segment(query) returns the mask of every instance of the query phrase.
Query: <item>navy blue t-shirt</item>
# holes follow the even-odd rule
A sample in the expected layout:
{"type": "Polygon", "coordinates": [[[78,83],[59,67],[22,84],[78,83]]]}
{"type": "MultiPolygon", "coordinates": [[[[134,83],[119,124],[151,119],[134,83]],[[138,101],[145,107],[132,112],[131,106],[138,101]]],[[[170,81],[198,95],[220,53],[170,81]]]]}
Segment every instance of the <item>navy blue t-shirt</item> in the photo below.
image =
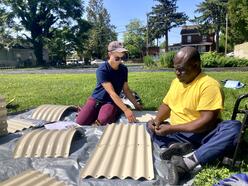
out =
{"type": "Polygon", "coordinates": [[[92,97],[99,101],[109,103],[109,102],[113,103],[113,101],[110,96],[101,84],[105,82],[110,82],[112,85],[117,95],[119,95],[123,88],[124,82],[126,82],[128,81],[127,77],[128,71],[126,66],[122,64],[120,64],[118,69],[116,70],[113,69],[107,61],[106,62],[100,65],[96,71],[97,83],[96,87],[93,92],[92,95],[92,97]]]}

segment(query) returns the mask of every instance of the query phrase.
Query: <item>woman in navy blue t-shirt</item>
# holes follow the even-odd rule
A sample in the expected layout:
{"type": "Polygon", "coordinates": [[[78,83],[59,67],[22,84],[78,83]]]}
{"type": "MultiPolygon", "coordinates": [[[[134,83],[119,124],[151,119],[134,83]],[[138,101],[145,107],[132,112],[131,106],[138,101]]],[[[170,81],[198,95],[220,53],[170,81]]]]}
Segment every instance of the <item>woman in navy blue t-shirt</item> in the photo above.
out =
{"type": "Polygon", "coordinates": [[[108,46],[108,50],[109,60],[104,63],[100,65],[96,72],[97,80],[97,84],[92,94],[88,99],[86,103],[81,109],[76,119],[76,122],[81,125],[89,125],[94,124],[103,125],[114,122],[118,119],[122,111],[125,115],[129,122],[135,122],[136,118],[134,114],[122,101],[119,95],[122,90],[128,99],[132,102],[136,109],[141,110],[143,109],[143,106],[137,102],[130,89],[128,85],[128,71],[126,66],[122,64],[121,59],[127,51],[123,46],[121,42],[116,41],[112,41],[108,46]]]}

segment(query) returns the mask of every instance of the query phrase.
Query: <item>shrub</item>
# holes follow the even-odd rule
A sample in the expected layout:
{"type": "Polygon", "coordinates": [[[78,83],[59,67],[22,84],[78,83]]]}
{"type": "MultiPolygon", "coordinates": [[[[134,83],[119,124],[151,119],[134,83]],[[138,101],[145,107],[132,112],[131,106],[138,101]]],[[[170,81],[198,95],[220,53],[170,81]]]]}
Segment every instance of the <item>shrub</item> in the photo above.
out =
{"type": "Polygon", "coordinates": [[[209,167],[204,169],[201,172],[196,175],[194,181],[194,185],[199,186],[205,185],[203,186],[212,186],[214,184],[218,183],[218,181],[222,179],[227,178],[231,175],[231,172],[226,168],[209,167]]]}
{"type": "Polygon", "coordinates": [[[247,66],[248,66],[248,60],[247,59],[235,58],[237,65],[238,66],[242,67],[247,66]]]}
{"type": "Polygon", "coordinates": [[[218,62],[219,54],[218,54],[215,52],[205,52],[207,53],[203,53],[201,56],[202,64],[203,67],[216,67],[218,66],[218,62]]]}
{"type": "Polygon", "coordinates": [[[143,59],[145,66],[150,67],[151,67],[155,65],[155,62],[151,56],[148,55],[143,58],[143,59]]]}
{"type": "Polygon", "coordinates": [[[160,54],[160,58],[159,61],[162,67],[174,68],[173,67],[173,60],[176,53],[177,52],[171,51],[166,53],[165,53],[161,55],[160,54]]]}
{"type": "Polygon", "coordinates": [[[248,66],[248,60],[244,59],[237,58],[233,57],[227,57],[222,55],[215,52],[207,52],[202,54],[201,53],[202,66],[205,67],[237,67],[248,66]]]}

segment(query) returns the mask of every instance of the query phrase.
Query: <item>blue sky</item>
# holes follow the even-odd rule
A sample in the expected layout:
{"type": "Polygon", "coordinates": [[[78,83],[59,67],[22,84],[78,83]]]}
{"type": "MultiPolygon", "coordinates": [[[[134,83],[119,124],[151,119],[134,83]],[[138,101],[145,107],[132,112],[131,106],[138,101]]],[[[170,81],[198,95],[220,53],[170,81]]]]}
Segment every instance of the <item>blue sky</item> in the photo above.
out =
{"type": "MultiPolygon", "coordinates": [[[[136,18],[140,20],[144,26],[145,24],[146,26],[146,13],[150,12],[153,5],[154,6],[156,2],[157,1],[151,0],[103,0],[104,6],[108,11],[110,13],[111,19],[111,23],[116,26],[116,31],[119,32],[118,39],[121,40],[123,39],[123,32],[125,31],[125,27],[130,21],[131,20],[136,18]]],[[[193,18],[195,14],[194,12],[196,8],[196,5],[203,1],[204,0],[179,0],[177,1],[178,11],[183,12],[184,12],[191,18],[193,18]]],[[[177,29],[172,29],[170,33],[169,34],[169,44],[181,42],[180,32],[180,28],[175,28],[177,29]]]]}

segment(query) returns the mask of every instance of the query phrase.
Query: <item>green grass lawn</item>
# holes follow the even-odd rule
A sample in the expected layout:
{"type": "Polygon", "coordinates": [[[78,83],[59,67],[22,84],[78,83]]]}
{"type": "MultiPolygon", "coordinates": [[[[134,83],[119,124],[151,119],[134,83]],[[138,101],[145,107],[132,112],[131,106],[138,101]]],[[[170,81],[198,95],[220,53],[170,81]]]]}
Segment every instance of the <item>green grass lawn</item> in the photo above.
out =
{"type": "MultiPolygon", "coordinates": [[[[42,104],[52,104],[75,105],[82,105],[95,87],[96,81],[95,74],[20,74],[14,75],[0,74],[0,95],[4,96],[8,102],[10,99],[15,98],[15,103],[20,105],[17,111],[21,111],[38,106],[42,104]]],[[[161,104],[162,100],[166,93],[172,80],[176,75],[172,72],[141,72],[137,73],[129,73],[129,84],[131,88],[139,93],[145,106],[145,110],[155,110],[161,104]]],[[[211,185],[215,181],[229,176],[234,171],[229,169],[210,166],[203,169],[203,171],[196,176],[196,185],[211,185]]],[[[230,119],[234,103],[238,95],[248,93],[248,86],[245,86],[244,88],[236,90],[223,88],[225,95],[225,109],[223,113],[223,119],[230,119]]],[[[209,72],[207,73],[218,80],[230,79],[239,80],[248,85],[248,73],[246,72],[209,72]]],[[[244,164],[244,171],[248,170],[247,164],[244,164]]],[[[248,103],[248,99],[247,101],[244,103],[248,103]]]]}
{"type": "MultiPolygon", "coordinates": [[[[0,95],[5,97],[7,101],[11,100],[12,98],[16,98],[14,102],[20,105],[18,111],[24,110],[44,104],[82,105],[90,94],[94,88],[96,83],[95,74],[0,74],[0,95]]],[[[132,89],[138,92],[142,99],[146,110],[155,110],[160,104],[167,91],[172,80],[175,76],[173,72],[139,72],[137,73],[129,73],[129,84],[132,89]]],[[[248,86],[245,86],[244,88],[236,90],[223,88],[225,95],[225,109],[223,113],[223,118],[228,119],[230,118],[235,100],[241,94],[248,93],[248,86]]],[[[244,83],[248,84],[248,72],[208,72],[208,74],[219,80],[228,79],[239,80],[244,83]]]]}

